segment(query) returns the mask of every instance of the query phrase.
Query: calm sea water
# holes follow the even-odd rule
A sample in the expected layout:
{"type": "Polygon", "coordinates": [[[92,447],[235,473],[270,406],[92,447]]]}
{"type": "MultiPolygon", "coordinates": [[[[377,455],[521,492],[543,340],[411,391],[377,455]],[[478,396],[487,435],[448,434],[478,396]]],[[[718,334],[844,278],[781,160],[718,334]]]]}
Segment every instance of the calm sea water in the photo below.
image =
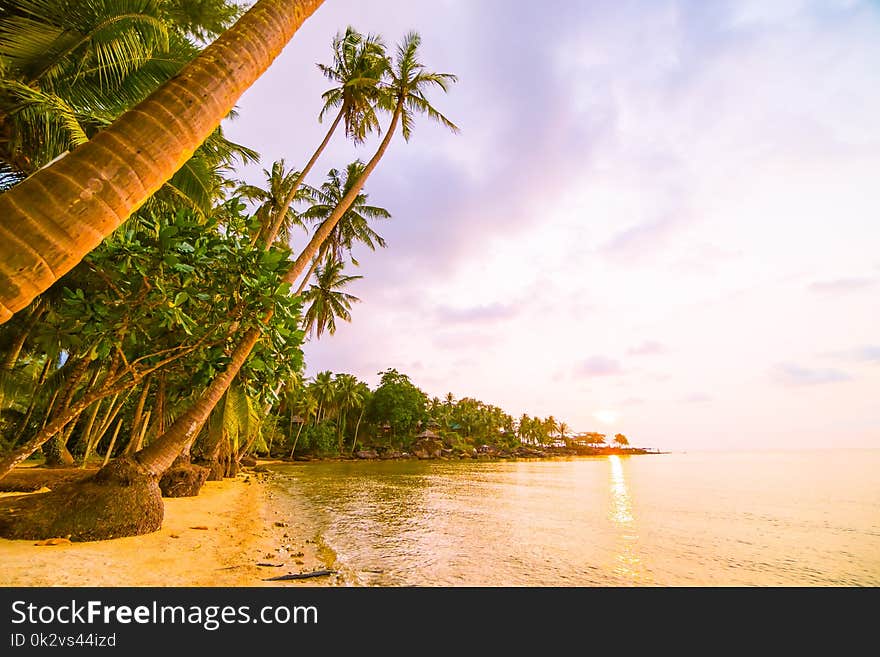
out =
{"type": "Polygon", "coordinates": [[[278,509],[298,531],[320,536],[337,555],[337,566],[353,584],[388,586],[599,586],[880,585],[880,450],[819,450],[794,452],[697,453],[498,462],[341,462],[276,466],[273,482],[278,509]]]}

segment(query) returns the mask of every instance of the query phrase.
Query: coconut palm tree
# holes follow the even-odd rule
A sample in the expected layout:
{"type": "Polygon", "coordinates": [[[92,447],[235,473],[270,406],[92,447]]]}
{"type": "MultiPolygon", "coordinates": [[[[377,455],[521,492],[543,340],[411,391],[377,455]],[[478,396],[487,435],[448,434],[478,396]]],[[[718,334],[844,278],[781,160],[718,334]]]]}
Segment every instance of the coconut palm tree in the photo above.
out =
{"type": "Polygon", "coordinates": [[[363,404],[362,388],[357,378],[349,374],[338,374],[335,380],[335,405],[338,410],[337,430],[338,442],[338,449],[341,454],[343,450],[344,433],[346,428],[349,412],[359,407],[363,404]]]}
{"type": "Polygon", "coordinates": [[[332,372],[328,370],[320,372],[316,375],[315,379],[309,388],[311,394],[319,404],[315,415],[315,424],[325,419],[329,408],[333,403],[335,388],[332,372]]]}
{"type": "MultiPolygon", "coordinates": [[[[236,190],[236,194],[245,199],[257,202],[258,206],[255,215],[259,222],[259,232],[253,235],[253,244],[260,240],[267,246],[270,246],[269,237],[277,223],[278,228],[275,232],[276,239],[279,232],[287,238],[293,226],[303,226],[301,217],[292,209],[292,203],[287,203],[286,200],[301,173],[295,170],[286,170],[284,159],[273,162],[271,170],[262,169],[267,183],[265,189],[254,185],[242,184],[236,190]]],[[[307,201],[311,199],[314,191],[307,187],[300,186],[294,193],[294,200],[307,201]]]]}
{"type": "MultiPolygon", "coordinates": [[[[287,208],[295,199],[301,184],[325,149],[341,120],[344,120],[346,136],[361,144],[372,131],[380,131],[376,111],[380,95],[379,85],[388,67],[384,44],[377,35],[362,35],[349,26],[343,34],[337,34],[333,41],[333,62],[330,66],[318,64],[319,69],[329,80],[338,84],[322,94],[324,105],[319,115],[319,121],[336,108],[340,108],[324,138],[303,169],[293,181],[287,195],[280,204],[279,216],[285,213],[287,208]]],[[[267,229],[268,242],[274,241],[280,224],[276,222],[267,229]]]]}
{"type": "Polygon", "coordinates": [[[292,458],[301,433],[303,429],[318,412],[319,404],[317,400],[307,387],[298,391],[296,397],[288,409],[289,417],[288,438],[292,431],[292,426],[295,420],[295,415],[299,416],[299,425],[297,429],[289,456],[292,458]]]}
{"type": "MultiPolygon", "coordinates": [[[[320,261],[329,258],[340,262],[343,257],[343,251],[347,251],[353,264],[359,264],[352,254],[352,249],[355,243],[363,244],[373,251],[378,247],[385,248],[386,241],[370,227],[370,219],[388,219],[391,215],[386,209],[366,204],[368,195],[362,193],[357,195],[347,211],[343,214],[312,262],[310,269],[303,278],[298,289],[297,294],[302,292],[320,261]]],[[[335,169],[331,169],[326,182],[318,189],[311,190],[312,205],[302,213],[302,218],[322,222],[327,219],[339,205],[351,186],[355,184],[363,173],[364,165],[359,159],[348,165],[344,174],[335,169]]]]}
{"type": "Polygon", "coordinates": [[[567,441],[567,434],[570,428],[565,422],[560,422],[557,428],[559,436],[563,441],[567,441]]]}
{"type": "MultiPolygon", "coordinates": [[[[106,128],[68,154],[45,167],[0,196],[0,215],[5,219],[0,226],[0,323],[4,322],[73,267],[165,183],[229,114],[241,94],[264,72],[301,25],[319,7],[323,0],[259,0],[248,12],[173,77],[106,128]]],[[[65,3],[85,6],[93,3],[65,3]]]]}
{"type": "Polygon", "coordinates": [[[383,84],[379,101],[382,108],[391,112],[390,125],[376,152],[364,168],[360,176],[345,194],[336,208],[320,225],[307,245],[296,259],[285,277],[285,281],[292,284],[298,279],[334,228],[336,224],[355,200],[369,177],[384,155],[399,124],[405,140],[409,142],[417,114],[423,114],[457,133],[459,128],[431,105],[426,96],[427,89],[434,86],[446,91],[457,78],[453,74],[428,72],[418,58],[418,49],[422,39],[416,32],[410,32],[398,47],[394,64],[388,68],[389,82],[383,84]]]}
{"type": "Polygon", "coordinates": [[[304,293],[303,298],[307,306],[304,318],[304,328],[310,335],[314,334],[318,339],[325,331],[332,335],[336,332],[336,318],[347,322],[351,321],[351,304],[361,299],[343,291],[352,281],[362,278],[362,276],[348,276],[343,274],[344,263],[337,261],[330,261],[323,267],[319,267],[317,271],[317,281],[304,293]]]}
{"type": "Polygon", "coordinates": [[[357,406],[359,410],[359,415],[356,423],[352,441],[350,454],[353,454],[358,440],[359,429],[369,402],[372,392],[369,387],[365,382],[358,382],[357,387],[359,399],[357,406]]]}

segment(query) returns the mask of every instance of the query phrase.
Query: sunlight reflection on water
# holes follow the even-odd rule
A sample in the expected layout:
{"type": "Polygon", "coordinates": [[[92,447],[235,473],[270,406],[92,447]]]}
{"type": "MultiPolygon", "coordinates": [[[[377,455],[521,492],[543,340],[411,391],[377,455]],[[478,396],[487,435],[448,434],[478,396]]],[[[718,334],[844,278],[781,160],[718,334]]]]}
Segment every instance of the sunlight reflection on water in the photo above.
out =
{"type": "Polygon", "coordinates": [[[617,529],[617,551],[613,571],[634,584],[640,583],[643,577],[640,557],[638,553],[638,534],[629,491],[627,486],[622,459],[616,455],[612,455],[608,457],[610,469],[610,499],[609,518],[617,529]]]}
{"type": "Polygon", "coordinates": [[[476,586],[837,585],[880,585],[880,502],[876,474],[880,467],[880,450],[827,452],[699,454],[587,458],[568,460],[493,462],[346,462],[275,466],[278,502],[298,536],[321,535],[360,584],[385,586],[408,585],[476,586]]]}

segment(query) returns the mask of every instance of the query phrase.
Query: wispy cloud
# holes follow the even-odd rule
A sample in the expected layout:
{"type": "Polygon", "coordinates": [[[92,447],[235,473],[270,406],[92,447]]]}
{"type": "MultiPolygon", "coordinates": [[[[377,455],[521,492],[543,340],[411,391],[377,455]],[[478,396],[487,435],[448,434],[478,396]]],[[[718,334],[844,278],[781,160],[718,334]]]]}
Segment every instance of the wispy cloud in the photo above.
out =
{"type": "Polygon", "coordinates": [[[818,281],[811,283],[808,287],[809,291],[818,294],[831,295],[835,295],[864,290],[872,287],[876,284],[876,280],[871,278],[863,277],[861,278],[843,278],[824,281],[818,281]]]}
{"type": "Polygon", "coordinates": [[[848,381],[853,377],[842,371],[835,369],[816,369],[806,368],[793,363],[781,363],[772,368],[772,378],[778,383],[788,386],[814,385],[848,381]]]}
{"type": "Polygon", "coordinates": [[[880,345],[862,345],[849,350],[836,352],[829,354],[832,357],[851,362],[875,362],[880,363],[880,345]]]}
{"type": "Polygon", "coordinates": [[[607,256],[620,257],[626,256],[633,257],[644,255],[655,251],[664,245],[680,222],[674,215],[668,215],[658,219],[645,222],[635,225],[618,233],[600,248],[600,252],[607,256]]]}
{"type": "Polygon", "coordinates": [[[643,342],[640,344],[629,349],[627,353],[631,355],[658,355],[666,352],[666,347],[657,341],[649,340],[643,342]]]}
{"type": "Polygon", "coordinates": [[[575,366],[574,375],[580,377],[596,377],[617,375],[622,373],[622,369],[620,364],[617,360],[603,356],[592,356],[582,361],[575,366]]]}

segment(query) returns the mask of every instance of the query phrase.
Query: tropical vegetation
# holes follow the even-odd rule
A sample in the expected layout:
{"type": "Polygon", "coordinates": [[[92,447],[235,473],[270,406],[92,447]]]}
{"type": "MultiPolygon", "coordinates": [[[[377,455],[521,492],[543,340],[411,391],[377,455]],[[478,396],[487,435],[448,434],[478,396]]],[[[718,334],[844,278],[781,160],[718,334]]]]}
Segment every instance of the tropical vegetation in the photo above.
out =
{"type": "Polygon", "coordinates": [[[0,16],[0,292],[0,478],[37,452],[50,465],[104,466],[85,484],[17,501],[0,515],[0,534],[7,536],[67,535],[80,539],[143,533],[161,525],[161,493],[195,494],[205,478],[232,475],[242,455],[285,444],[277,435],[297,431],[301,447],[343,450],[367,421],[365,405],[372,391],[353,377],[335,376],[333,393],[318,393],[317,409],[304,399],[302,342],[335,333],[340,322],[350,321],[356,297],[344,289],[362,277],[344,271],[357,263],[354,250],[386,245],[374,223],[391,217],[389,210],[368,203],[364,187],[399,130],[408,142],[419,114],[458,130],[428,99],[429,87],[447,91],[455,76],[429,72],[419,60],[419,35],[408,33],[392,56],[377,35],[362,35],[351,26],[333,38],[330,63],[317,65],[331,85],[317,108],[319,117],[335,116],[324,138],[302,169],[290,168],[281,159],[265,169],[265,187],[236,179],[237,166],[259,159],[253,150],[227,141],[218,125],[320,1],[261,0],[245,13],[232,1],[124,0],[72,3],[55,0],[9,0],[0,16]],[[383,115],[389,118],[372,158],[329,169],[325,182],[311,187],[306,180],[340,124],[347,138],[360,145],[380,130],[383,115]],[[291,408],[315,422],[296,424],[291,408]]]}

